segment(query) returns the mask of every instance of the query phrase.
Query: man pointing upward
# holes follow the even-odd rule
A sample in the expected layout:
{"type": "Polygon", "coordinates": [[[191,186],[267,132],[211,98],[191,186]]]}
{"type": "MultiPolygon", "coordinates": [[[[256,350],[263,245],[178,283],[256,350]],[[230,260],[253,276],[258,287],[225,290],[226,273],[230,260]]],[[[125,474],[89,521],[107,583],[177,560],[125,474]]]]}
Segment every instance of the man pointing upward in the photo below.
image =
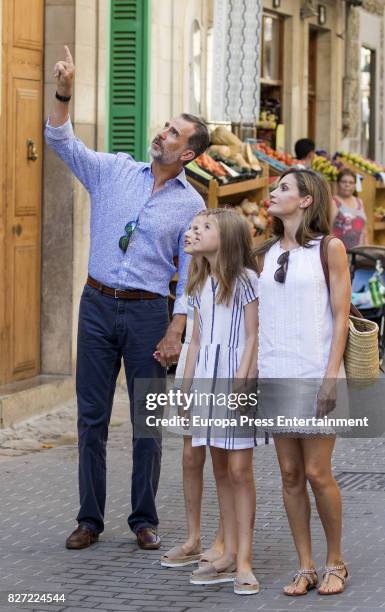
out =
{"type": "MultiPolygon", "coordinates": [[[[151,143],[152,163],[137,162],[127,153],[109,154],[92,151],[74,136],[68,110],[73,88],[75,69],[70,50],[65,46],[65,59],[56,63],[54,71],[57,89],[46,129],[46,141],[88,190],[91,200],[90,247],[87,281],[80,301],[76,377],[78,412],[80,510],[77,519],[79,527],[67,538],[66,547],[75,549],[84,548],[95,542],[103,530],[106,493],[106,443],[116,381],[123,358],[130,401],[131,422],[135,421],[138,409],[134,400],[134,379],[165,379],[165,366],[178,360],[185,321],[185,306],[182,298],[189,260],[183,251],[184,233],[192,219],[204,206],[203,200],[187,181],[183,166],[204,151],[209,143],[207,126],[198,118],[186,113],[168,121],[151,143]],[[178,284],[172,321],[168,319],[167,300],[169,283],[175,272],[174,256],[178,257],[178,284]],[[155,350],[159,350],[160,364],[152,357],[155,350]]],[[[160,548],[160,539],[157,533],[158,518],[155,503],[160,471],[161,439],[136,437],[134,429],[131,497],[132,509],[128,522],[141,548],[160,548]]]]}

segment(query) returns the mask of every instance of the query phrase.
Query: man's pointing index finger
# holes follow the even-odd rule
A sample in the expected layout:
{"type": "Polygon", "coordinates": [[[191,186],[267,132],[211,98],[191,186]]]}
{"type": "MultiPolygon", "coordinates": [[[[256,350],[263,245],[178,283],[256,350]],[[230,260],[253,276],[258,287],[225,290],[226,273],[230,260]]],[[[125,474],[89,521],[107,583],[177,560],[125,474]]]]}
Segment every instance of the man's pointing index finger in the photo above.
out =
{"type": "Polygon", "coordinates": [[[68,46],[64,46],[65,54],[65,61],[70,64],[73,64],[73,59],[69,49],[68,46]]]}

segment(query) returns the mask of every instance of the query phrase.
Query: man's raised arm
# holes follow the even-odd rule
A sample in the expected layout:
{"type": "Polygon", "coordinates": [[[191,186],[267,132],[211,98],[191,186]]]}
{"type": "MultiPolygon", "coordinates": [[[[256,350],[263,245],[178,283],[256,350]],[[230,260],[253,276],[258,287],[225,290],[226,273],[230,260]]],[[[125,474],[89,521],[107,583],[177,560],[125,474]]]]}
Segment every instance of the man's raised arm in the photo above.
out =
{"type": "Polygon", "coordinates": [[[71,98],[73,90],[73,84],[75,69],[72,56],[67,46],[64,46],[65,56],[64,61],[58,61],[55,65],[54,70],[54,74],[56,81],[56,95],[54,101],[52,110],[49,118],[49,122],[52,127],[58,127],[62,125],[67,121],[69,114],[69,102],[71,98]]]}
{"type": "Polygon", "coordinates": [[[71,54],[67,46],[65,46],[65,60],[56,62],[54,70],[57,87],[52,109],[46,127],[45,134],[46,142],[65,163],[90,193],[98,189],[103,177],[110,177],[112,167],[117,156],[106,153],[100,153],[88,148],[82,141],[75,137],[69,115],[69,103],[73,90],[75,68],[71,54]]]}

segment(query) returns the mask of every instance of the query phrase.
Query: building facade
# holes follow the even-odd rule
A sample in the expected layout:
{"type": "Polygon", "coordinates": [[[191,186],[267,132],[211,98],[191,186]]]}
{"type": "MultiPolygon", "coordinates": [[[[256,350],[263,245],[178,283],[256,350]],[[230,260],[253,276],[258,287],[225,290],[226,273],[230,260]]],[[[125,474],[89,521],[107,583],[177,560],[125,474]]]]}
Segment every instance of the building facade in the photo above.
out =
{"type": "MultiPolygon", "coordinates": [[[[76,359],[77,310],[86,274],[89,238],[89,198],[84,189],[57,158],[44,146],[43,130],[55,89],[53,66],[62,56],[64,43],[70,47],[76,63],[76,80],[70,115],[77,135],[89,146],[100,150],[127,150],[144,159],[149,141],[169,118],[185,110],[212,120],[213,68],[216,61],[215,34],[215,0],[34,0],[18,0],[11,11],[12,3],[3,2],[0,14],[1,56],[0,110],[3,139],[1,144],[0,267],[0,385],[41,375],[72,376],[76,359]]],[[[320,3],[302,0],[261,0],[260,69],[259,109],[274,108],[282,131],[277,143],[290,153],[298,137],[313,136],[318,147],[333,153],[340,148],[361,152],[384,164],[384,0],[364,0],[363,7],[354,7],[342,0],[324,0],[320,3]]]]}

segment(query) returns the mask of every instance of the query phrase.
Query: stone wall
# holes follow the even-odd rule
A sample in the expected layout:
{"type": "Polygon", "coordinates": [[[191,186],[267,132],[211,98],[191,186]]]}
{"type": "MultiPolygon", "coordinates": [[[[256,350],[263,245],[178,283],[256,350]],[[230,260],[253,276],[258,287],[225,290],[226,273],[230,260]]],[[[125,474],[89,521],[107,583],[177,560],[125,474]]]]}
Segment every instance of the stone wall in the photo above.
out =
{"type": "MultiPolygon", "coordinates": [[[[44,187],[42,241],[42,374],[71,374],[76,356],[76,339],[79,299],[87,272],[89,237],[89,198],[86,191],[67,169],[63,163],[46,147],[44,165],[44,187]]],[[[89,147],[103,150],[105,140],[106,42],[108,23],[108,0],[46,0],[45,19],[45,96],[44,113],[45,121],[48,116],[55,90],[53,67],[56,61],[63,57],[63,45],[67,44],[73,54],[76,67],[76,73],[74,93],[70,108],[71,117],[76,135],[89,147]]]]}

